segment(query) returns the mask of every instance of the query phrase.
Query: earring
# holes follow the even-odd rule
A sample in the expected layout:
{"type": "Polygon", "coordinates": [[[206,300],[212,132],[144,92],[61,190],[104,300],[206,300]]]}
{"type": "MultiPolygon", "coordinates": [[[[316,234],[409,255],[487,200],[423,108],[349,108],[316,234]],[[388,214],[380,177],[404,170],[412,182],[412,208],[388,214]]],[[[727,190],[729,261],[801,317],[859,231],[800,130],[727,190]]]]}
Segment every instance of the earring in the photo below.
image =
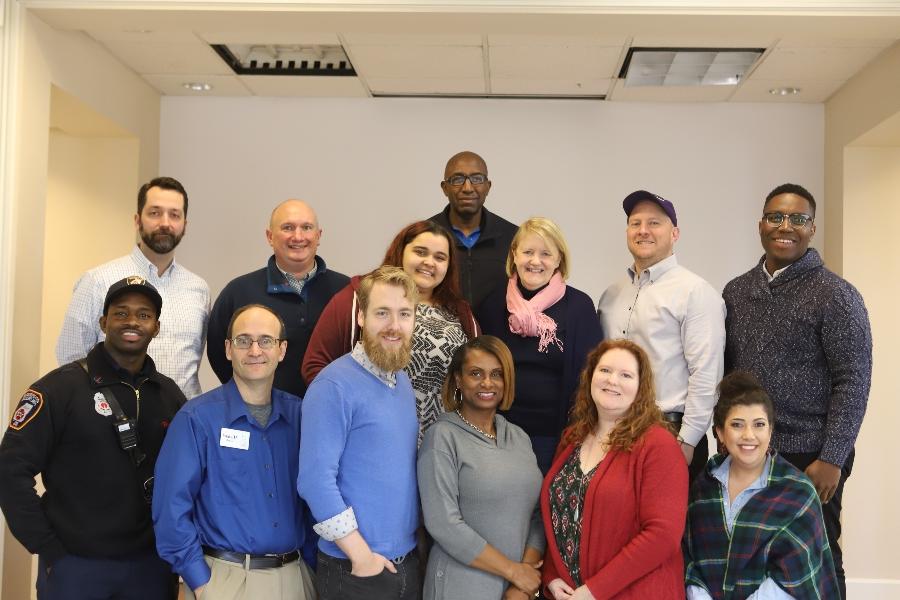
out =
{"type": "Polygon", "coordinates": [[[454,392],[453,397],[457,407],[461,407],[462,399],[461,390],[457,387],[454,392]]]}

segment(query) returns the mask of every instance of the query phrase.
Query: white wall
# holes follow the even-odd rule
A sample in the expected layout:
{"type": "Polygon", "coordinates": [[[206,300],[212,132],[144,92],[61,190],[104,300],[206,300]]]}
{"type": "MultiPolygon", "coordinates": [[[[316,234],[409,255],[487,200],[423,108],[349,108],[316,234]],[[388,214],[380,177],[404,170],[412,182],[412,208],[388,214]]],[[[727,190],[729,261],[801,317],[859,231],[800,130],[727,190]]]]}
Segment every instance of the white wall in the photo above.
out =
{"type": "MultiPolygon", "coordinates": [[[[750,268],[762,253],[755,228],[765,195],[774,186],[789,180],[804,184],[819,198],[823,187],[823,109],[821,105],[606,104],[602,102],[499,100],[199,98],[163,97],[161,111],[160,172],[181,179],[190,195],[188,230],[177,259],[208,280],[214,297],[231,278],[262,266],[270,253],[263,235],[272,207],[284,198],[299,197],[313,203],[325,231],[320,253],[332,268],[351,275],[377,266],[391,237],[406,223],[431,216],[446,205],[439,186],[446,160],[458,150],[472,149],[486,158],[493,184],[486,206],[516,224],[535,214],[551,217],[559,223],[571,247],[574,265],[570,282],[595,299],[631,262],[625,244],[621,200],[634,189],[649,189],[674,201],[683,235],[676,248],[680,261],[721,289],[728,280],[750,268]]],[[[200,373],[205,388],[216,383],[206,365],[200,373]]]]}
{"type": "Polygon", "coordinates": [[[624,242],[623,196],[642,187],[672,199],[678,211],[683,236],[676,249],[683,263],[709,279],[718,289],[762,255],[755,228],[766,192],[786,180],[799,182],[821,197],[822,183],[823,110],[821,105],[678,105],[604,104],[599,102],[390,99],[206,99],[167,97],[162,99],[160,171],[183,180],[191,197],[188,231],[178,259],[207,278],[215,294],[233,276],[261,266],[270,252],[263,235],[271,207],[288,196],[311,201],[325,230],[321,252],[331,267],[353,274],[376,266],[392,236],[406,223],[439,212],[446,202],[439,188],[446,159],[458,150],[472,149],[485,156],[493,183],[487,206],[515,223],[537,214],[558,220],[572,248],[574,266],[571,282],[596,298],[630,261],[624,242]]]}

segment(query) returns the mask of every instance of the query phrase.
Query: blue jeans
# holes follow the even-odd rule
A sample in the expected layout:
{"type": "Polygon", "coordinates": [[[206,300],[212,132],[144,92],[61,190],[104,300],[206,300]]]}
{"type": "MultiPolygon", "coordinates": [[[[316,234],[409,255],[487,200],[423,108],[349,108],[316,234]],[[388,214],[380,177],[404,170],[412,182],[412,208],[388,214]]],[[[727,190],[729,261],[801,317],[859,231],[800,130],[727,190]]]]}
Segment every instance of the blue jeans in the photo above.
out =
{"type": "Polygon", "coordinates": [[[316,590],[320,600],[417,600],[421,593],[421,584],[418,551],[414,549],[399,562],[395,562],[396,574],[384,569],[380,574],[369,577],[358,577],[351,574],[351,561],[337,558],[318,552],[316,576],[316,590]]]}
{"type": "Polygon", "coordinates": [[[47,575],[47,562],[43,557],[39,557],[36,585],[38,600],[170,600],[175,598],[177,593],[177,580],[166,563],[153,552],[140,556],[114,559],[94,558],[66,555],[55,561],[47,575]]]}

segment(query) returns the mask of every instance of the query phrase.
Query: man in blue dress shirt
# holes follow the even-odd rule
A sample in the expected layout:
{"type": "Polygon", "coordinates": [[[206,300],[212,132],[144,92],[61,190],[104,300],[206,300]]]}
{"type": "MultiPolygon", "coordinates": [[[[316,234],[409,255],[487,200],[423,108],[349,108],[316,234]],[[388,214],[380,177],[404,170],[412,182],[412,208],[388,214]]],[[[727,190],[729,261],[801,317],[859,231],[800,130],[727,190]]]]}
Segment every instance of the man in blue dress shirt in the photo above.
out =
{"type": "Polygon", "coordinates": [[[309,570],[298,554],[306,539],[307,511],[294,486],[298,473],[301,408],[300,398],[273,388],[274,374],[287,349],[284,322],[270,309],[261,305],[247,305],[235,311],[227,330],[225,351],[234,371],[231,381],[196,398],[185,405],[172,422],[158,460],[152,512],[159,553],[185,581],[184,598],[304,600],[315,598],[309,570]]]}

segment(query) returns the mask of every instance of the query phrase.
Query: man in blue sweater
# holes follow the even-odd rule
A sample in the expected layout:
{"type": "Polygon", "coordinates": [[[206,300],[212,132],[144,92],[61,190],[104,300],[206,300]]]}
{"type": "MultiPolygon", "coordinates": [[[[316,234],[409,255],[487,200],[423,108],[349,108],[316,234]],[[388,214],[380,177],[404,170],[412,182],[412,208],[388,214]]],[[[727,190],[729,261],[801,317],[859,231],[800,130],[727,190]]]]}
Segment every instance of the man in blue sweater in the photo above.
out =
{"type": "Polygon", "coordinates": [[[301,399],[273,387],[276,368],[286,355],[285,325],[274,311],[259,304],[238,308],[228,324],[224,349],[234,372],[229,382],[192,400],[174,417],[158,460],[152,508],[158,552],[185,581],[184,597],[220,600],[312,600],[316,597],[309,571],[298,555],[307,538],[308,512],[293,488],[299,466],[301,399]]]}
{"type": "Polygon", "coordinates": [[[722,293],[727,307],[725,371],[744,370],[755,374],[775,403],[777,421],[770,445],[811,479],[823,503],[823,514],[842,597],[847,598],[839,539],[841,531],[840,515],[843,488],[853,466],[855,442],[866,410],[872,371],[872,336],[867,312],[861,294],[848,282],[826,268],[817,250],[808,247],[816,229],[814,221],[816,205],[812,194],[797,184],[782,184],[768,194],[758,228],[765,254],[751,270],[728,283],[722,293]]]}
{"type": "Polygon", "coordinates": [[[315,532],[320,535],[316,586],[320,600],[416,600],[420,591],[418,558],[415,551],[419,515],[416,472],[418,422],[413,389],[403,368],[409,361],[417,295],[415,284],[402,269],[384,266],[362,279],[358,292],[359,310],[357,317],[363,337],[353,350],[322,369],[310,386],[303,404],[302,434],[303,443],[297,489],[312,511],[315,532]]]}

